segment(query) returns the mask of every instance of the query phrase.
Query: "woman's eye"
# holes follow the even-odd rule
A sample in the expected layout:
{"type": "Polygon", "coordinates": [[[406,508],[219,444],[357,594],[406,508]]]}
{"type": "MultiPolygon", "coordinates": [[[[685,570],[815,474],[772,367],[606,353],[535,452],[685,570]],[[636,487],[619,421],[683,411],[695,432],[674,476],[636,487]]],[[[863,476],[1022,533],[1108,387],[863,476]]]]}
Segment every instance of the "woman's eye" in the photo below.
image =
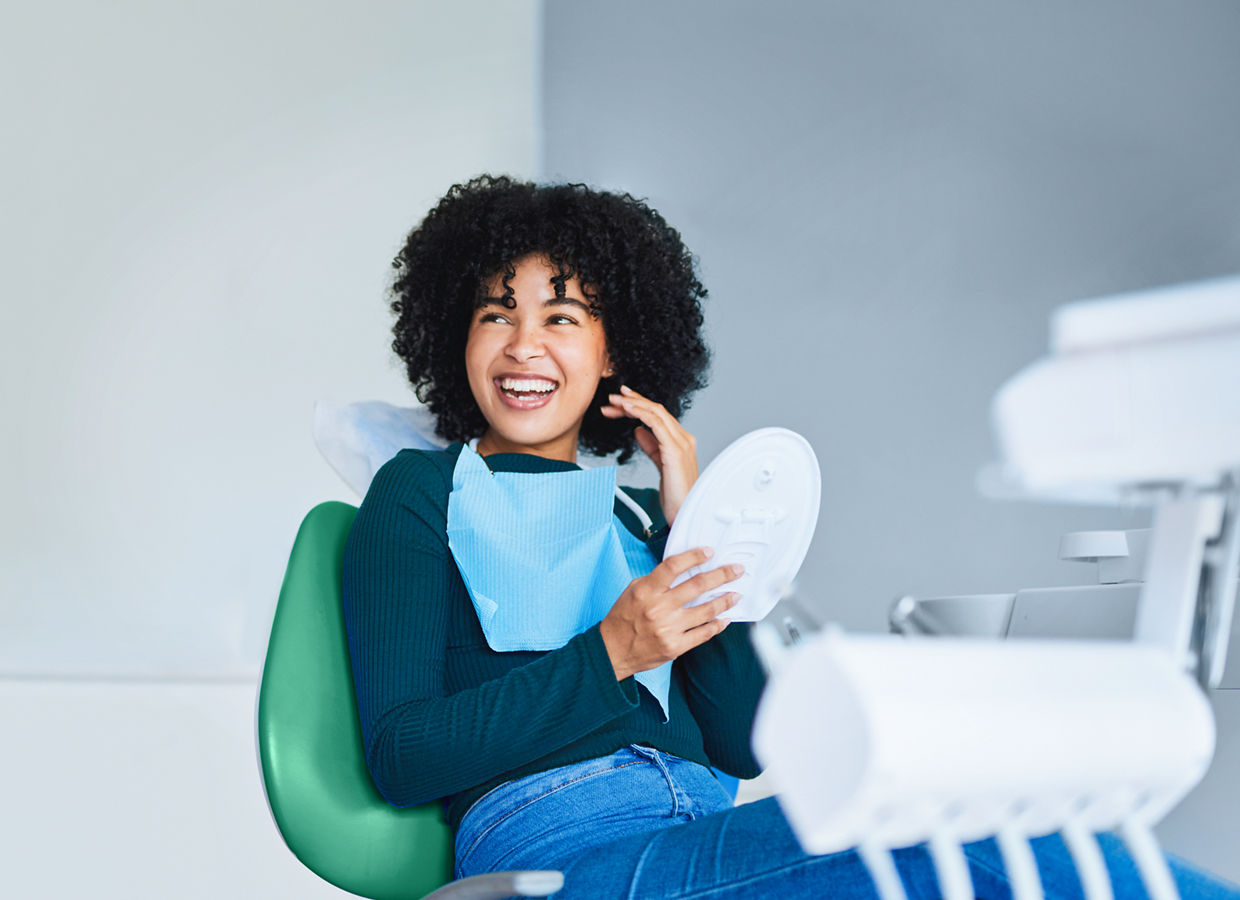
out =
{"type": "Polygon", "coordinates": [[[573,325],[577,324],[576,320],[566,315],[555,315],[548,319],[548,324],[564,324],[573,325]]]}
{"type": "Polygon", "coordinates": [[[506,318],[500,314],[496,313],[485,313],[479,317],[479,323],[487,323],[491,322],[502,323],[508,322],[506,318]]]}

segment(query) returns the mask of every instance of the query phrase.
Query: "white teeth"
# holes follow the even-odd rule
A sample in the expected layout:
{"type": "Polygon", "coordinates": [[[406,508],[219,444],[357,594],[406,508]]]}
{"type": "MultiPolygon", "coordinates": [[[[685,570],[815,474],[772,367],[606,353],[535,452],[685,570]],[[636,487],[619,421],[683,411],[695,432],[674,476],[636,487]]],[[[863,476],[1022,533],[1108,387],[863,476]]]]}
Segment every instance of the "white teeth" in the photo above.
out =
{"type": "Polygon", "coordinates": [[[556,386],[555,382],[541,379],[529,379],[505,378],[501,380],[501,389],[518,392],[549,392],[554,390],[556,386]]]}

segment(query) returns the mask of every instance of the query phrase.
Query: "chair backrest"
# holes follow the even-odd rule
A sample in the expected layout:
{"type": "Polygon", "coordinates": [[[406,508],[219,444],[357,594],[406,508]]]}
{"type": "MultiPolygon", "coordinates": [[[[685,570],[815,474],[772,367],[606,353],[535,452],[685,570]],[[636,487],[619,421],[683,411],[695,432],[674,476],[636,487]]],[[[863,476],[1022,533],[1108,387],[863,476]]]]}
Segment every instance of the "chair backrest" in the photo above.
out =
{"type": "Polygon", "coordinates": [[[343,620],[341,582],[343,549],[357,509],[345,503],[328,502],[311,509],[298,531],[278,601],[259,690],[257,725],[262,776],[271,812],[286,843],[303,864],[332,884],[373,900],[418,899],[451,879],[452,837],[438,802],[404,809],[391,806],[377,792],[366,768],[343,620]]]}

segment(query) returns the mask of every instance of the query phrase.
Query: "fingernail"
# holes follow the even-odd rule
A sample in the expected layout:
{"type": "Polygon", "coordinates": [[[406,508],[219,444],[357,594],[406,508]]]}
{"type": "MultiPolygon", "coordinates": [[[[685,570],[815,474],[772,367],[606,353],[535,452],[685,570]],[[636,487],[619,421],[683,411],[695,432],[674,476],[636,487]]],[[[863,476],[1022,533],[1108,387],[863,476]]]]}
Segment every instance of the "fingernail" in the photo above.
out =
{"type": "Polygon", "coordinates": [[[705,555],[708,559],[713,557],[714,553],[713,549],[708,547],[703,548],[705,555]]]}
{"type": "Polygon", "coordinates": [[[628,393],[632,393],[632,389],[625,385],[620,385],[620,391],[628,393]]]}
{"type": "Polygon", "coordinates": [[[731,570],[733,574],[738,576],[744,573],[744,567],[739,564],[735,564],[731,566],[731,570]]]}

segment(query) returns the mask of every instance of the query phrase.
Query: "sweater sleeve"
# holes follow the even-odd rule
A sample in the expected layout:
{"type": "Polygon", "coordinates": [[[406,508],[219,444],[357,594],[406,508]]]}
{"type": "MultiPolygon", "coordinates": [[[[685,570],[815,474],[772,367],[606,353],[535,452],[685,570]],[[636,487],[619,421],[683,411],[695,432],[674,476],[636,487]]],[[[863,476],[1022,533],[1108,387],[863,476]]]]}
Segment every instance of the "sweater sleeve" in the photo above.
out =
{"type": "Polygon", "coordinates": [[[717,636],[683,655],[679,660],[688,705],[701,729],[707,754],[714,766],[727,773],[742,778],[754,778],[762,771],[751,750],[751,733],[756,706],[767,679],[750,642],[750,623],[733,623],[717,636]]]}
{"type": "MultiPolygon", "coordinates": [[[[682,655],[675,664],[681,675],[688,706],[701,731],[706,752],[712,764],[726,773],[745,778],[757,777],[761,770],[751,751],[750,738],[757,703],[765,684],[765,673],[757,658],[750,639],[749,623],[735,623],[707,642],[682,655]]],[[[660,507],[658,490],[650,489],[628,489],[651,517],[653,530],[647,539],[647,545],[657,560],[664,558],[669,529],[660,507]]]]}
{"type": "Polygon", "coordinates": [[[378,790],[393,805],[406,806],[453,794],[493,779],[567,745],[638,706],[635,684],[617,683],[597,626],[573,638],[564,646],[469,689],[447,694],[445,683],[451,604],[459,601],[459,575],[445,538],[445,473],[419,453],[402,453],[378,472],[360,508],[347,543],[344,564],[344,603],[352,666],[368,766],[378,790]]]}

